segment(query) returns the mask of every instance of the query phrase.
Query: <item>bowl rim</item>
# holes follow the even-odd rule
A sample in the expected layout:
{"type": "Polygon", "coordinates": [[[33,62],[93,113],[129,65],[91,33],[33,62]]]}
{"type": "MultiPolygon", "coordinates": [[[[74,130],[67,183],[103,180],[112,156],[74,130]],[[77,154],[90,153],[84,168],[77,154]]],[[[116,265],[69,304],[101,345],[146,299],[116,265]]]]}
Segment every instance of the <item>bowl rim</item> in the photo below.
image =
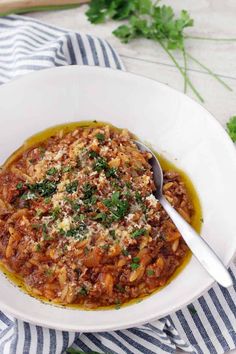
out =
{"type": "MultiPolygon", "coordinates": [[[[13,80],[0,87],[0,97],[2,91],[7,87],[13,85],[17,82],[26,83],[32,79],[37,79],[38,76],[47,76],[47,73],[52,71],[57,72],[73,71],[92,72],[105,74],[109,72],[115,76],[113,80],[131,77],[130,80],[134,79],[153,83],[163,89],[172,91],[176,97],[179,97],[193,104],[201,107],[207,114],[206,120],[211,120],[222,137],[224,144],[228,144],[228,148],[236,155],[235,146],[222,126],[207,109],[193,99],[181,92],[165,84],[150,78],[145,77],[145,76],[110,68],[86,66],[79,66],[65,66],[53,68],[49,68],[35,72],[29,74],[13,80]]],[[[0,297],[1,310],[5,311],[10,314],[25,321],[38,325],[59,330],[90,332],[97,332],[110,331],[128,328],[156,320],[176,311],[188,305],[198,298],[210,289],[215,282],[209,277],[204,287],[203,287],[192,296],[191,299],[186,299],[181,305],[176,307],[173,305],[171,310],[165,311],[158,315],[155,314],[151,315],[149,314],[141,320],[131,319],[124,324],[113,326],[109,325],[100,327],[99,325],[91,325],[86,328],[80,325],[63,326],[63,323],[54,325],[56,324],[49,318],[45,326],[45,322],[38,319],[37,320],[32,316],[28,314],[26,315],[21,311],[16,310],[13,306],[10,306],[2,302],[0,297]]],[[[236,253],[236,247],[232,251],[229,259],[224,263],[228,266],[236,253]]],[[[236,158],[235,160],[235,172],[236,170],[236,158]]]]}

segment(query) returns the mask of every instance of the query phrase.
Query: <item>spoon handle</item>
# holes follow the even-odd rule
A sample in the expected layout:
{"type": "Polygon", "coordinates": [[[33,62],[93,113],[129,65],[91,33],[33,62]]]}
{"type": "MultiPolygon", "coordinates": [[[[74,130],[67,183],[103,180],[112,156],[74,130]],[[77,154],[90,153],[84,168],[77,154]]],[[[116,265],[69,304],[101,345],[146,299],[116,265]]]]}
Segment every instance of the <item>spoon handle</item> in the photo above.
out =
{"type": "Polygon", "coordinates": [[[194,255],[211,276],[221,285],[225,287],[228,287],[234,284],[233,283],[232,279],[227,269],[219,258],[216,254],[206,242],[184,219],[170,204],[166,199],[162,196],[159,200],[163,207],[170,217],[174,223],[181,234],[186,243],[194,255]]]}

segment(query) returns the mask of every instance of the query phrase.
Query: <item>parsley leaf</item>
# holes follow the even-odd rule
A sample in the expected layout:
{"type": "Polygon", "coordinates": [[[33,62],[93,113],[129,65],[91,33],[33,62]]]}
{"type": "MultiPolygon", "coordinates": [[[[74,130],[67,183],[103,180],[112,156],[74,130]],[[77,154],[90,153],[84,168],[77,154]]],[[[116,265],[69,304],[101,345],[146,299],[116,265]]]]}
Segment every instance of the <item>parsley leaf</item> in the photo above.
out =
{"type": "Polygon", "coordinates": [[[38,194],[43,197],[48,197],[52,195],[56,192],[57,188],[57,183],[49,180],[47,179],[46,179],[41,182],[36,183],[31,185],[28,185],[29,190],[33,193],[38,194]]]}
{"type": "Polygon", "coordinates": [[[110,18],[118,20],[122,20],[128,18],[133,12],[134,14],[136,0],[128,0],[130,1],[124,0],[91,0],[89,9],[86,13],[90,22],[95,24],[102,23],[108,18],[110,18]]]}
{"type": "Polygon", "coordinates": [[[197,312],[194,306],[193,305],[189,305],[188,308],[188,309],[191,314],[192,316],[193,314],[193,316],[197,314],[197,312]]]}
{"type": "Polygon", "coordinates": [[[101,133],[97,133],[99,134],[96,134],[96,137],[99,142],[104,142],[105,138],[105,135],[101,133]]]}
{"type": "Polygon", "coordinates": [[[66,185],[66,189],[67,193],[71,194],[77,191],[78,186],[78,182],[79,181],[75,180],[66,185]]]}
{"type": "Polygon", "coordinates": [[[233,91],[217,74],[200,62],[186,51],[185,44],[186,39],[191,37],[187,37],[184,33],[185,29],[193,26],[194,22],[186,10],[182,10],[178,16],[175,15],[172,7],[164,5],[160,5],[160,1],[144,0],[90,0],[89,8],[86,13],[88,18],[91,23],[102,23],[109,19],[120,21],[126,19],[127,23],[123,24],[113,31],[113,34],[120,39],[123,43],[127,43],[136,38],[144,38],[158,43],[168,56],[184,79],[184,91],[186,94],[187,86],[189,86],[200,101],[204,102],[203,98],[194,86],[189,76],[187,69],[187,60],[191,59],[200,67],[208,72],[214,78],[229,90],[233,91]],[[172,51],[179,51],[182,55],[184,63],[184,67],[182,68],[172,51]]]}
{"type": "Polygon", "coordinates": [[[23,182],[18,182],[16,186],[16,188],[17,190],[21,190],[23,186],[23,182]]]}
{"type": "Polygon", "coordinates": [[[88,293],[88,291],[83,285],[79,291],[79,294],[83,296],[86,296],[88,293]]]}
{"type": "Polygon", "coordinates": [[[103,201],[103,204],[108,208],[110,212],[113,216],[114,220],[120,220],[127,214],[129,207],[128,201],[126,200],[121,199],[120,192],[114,192],[111,197],[110,199],[107,199],[103,201]]]}
{"type": "Polygon", "coordinates": [[[98,156],[94,164],[93,165],[93,169],[98,172],[102,172],[100,171],[105,170],[108,168],[108,164],[106,159],[100,156],[98,156]]]}
{"type": "Polygon", "coordinates": [[[233,142],[236,142],[236,116],[232,116],[234,117],[231,117],[227,123],[227,129],[228,133],[231,138],[233,142]]]}
{"type": "Polygon", "coordinates": [[[133,232],[132,232],[131,236],[132,238],[136,238],[140,236],[145,235],[146,231],[146,229],[140,228],[142,229],[138,229],[133,232]]]}
{"type": "Polygon", "coordinates": [[[56,174],[58,170],[56,169],[58,168],[53,167],[51,168],[50,169],[46,171],[46,174],[51,176],[56,174]]]}

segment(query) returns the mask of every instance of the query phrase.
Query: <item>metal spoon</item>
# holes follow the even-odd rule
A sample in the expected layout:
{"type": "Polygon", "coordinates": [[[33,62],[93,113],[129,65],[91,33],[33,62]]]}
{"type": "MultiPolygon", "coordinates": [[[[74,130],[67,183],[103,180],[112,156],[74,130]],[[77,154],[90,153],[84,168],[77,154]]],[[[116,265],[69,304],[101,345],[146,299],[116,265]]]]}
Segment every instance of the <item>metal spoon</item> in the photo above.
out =
{"type": "Polygon", "coordinates": [[[186,243],[194,255],[211,276],[213,278],[222,286],[227,287],[233,285],[233,282],[231,276],[226,268],[222,262],[216,254],[208,244],[200,236],[184,219],[170,204],[163,195],[162,191],[163,185],[163,174],[162,169],[158,160],[151,150],[143,144],[135,140],[135,142],[139,150],[149,152],[152,156],[150,163],[152,166],[154,180],[156,187],[155,195],[178,229],[186,243]]]}

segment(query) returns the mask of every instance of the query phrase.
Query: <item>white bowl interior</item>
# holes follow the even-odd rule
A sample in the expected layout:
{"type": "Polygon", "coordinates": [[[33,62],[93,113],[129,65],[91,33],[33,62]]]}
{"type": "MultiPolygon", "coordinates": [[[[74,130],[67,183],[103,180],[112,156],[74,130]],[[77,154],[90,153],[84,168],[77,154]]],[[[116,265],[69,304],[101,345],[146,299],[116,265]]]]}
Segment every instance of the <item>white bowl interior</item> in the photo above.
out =
{"type": "MultiPolygon", "coordinates": [[[[84,67],[64,67],[40,72],[22,78],[0,88],[1,113],[0,128],[0,164],[30,136],[46,128],[57,124],[81,120],[97,120],[109,122],[119,127],[127,128],[145,141],[149,142],[157,151],[162,153],[190,176],[198,192],[202,204],[204,220],[202,234],[225,263],[229,263],[236,249],[235,226],[235,208],[236,192],[235,188],[236,167],[235,150],[226,133],[205,109],[184,95],[156,82],[130,74],[107,69],[84,67]]],[[[165,288],[142,302],[119,310],[95,311],[85,311],[59,308],[42,303],[24,293],[14,286],[1,274],[0,279],[0,307],[19,318],[42,325],[59,329],[75,331],[103,331],[134,326],[165,315],[182,307],[204,292],[214,282],[193,257],[186,268],[165,288]]]]}

